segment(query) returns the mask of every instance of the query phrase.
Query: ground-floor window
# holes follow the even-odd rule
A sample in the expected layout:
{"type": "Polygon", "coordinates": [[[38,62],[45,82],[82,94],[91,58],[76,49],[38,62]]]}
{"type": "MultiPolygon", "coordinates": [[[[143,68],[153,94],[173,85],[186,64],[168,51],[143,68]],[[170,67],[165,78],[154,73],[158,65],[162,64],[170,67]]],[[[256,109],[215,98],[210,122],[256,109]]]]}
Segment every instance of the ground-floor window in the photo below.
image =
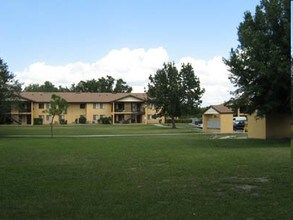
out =
{"type": "Polygon", "coordinates": [[[93,115],[93,121],[97,121],[99,119],[99,115],[93,115]]]}
{"type": "Polygon", "coordinates": [[[52,117],[52,115],[46,115],[46,121],[51,121],[52,117]]]}

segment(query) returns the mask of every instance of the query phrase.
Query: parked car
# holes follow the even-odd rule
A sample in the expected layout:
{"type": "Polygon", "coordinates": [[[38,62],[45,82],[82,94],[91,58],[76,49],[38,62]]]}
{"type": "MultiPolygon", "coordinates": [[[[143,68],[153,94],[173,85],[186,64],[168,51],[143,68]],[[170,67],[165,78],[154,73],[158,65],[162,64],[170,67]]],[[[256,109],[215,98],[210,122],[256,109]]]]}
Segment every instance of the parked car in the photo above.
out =
{"type": "Polygon", "coordinates": [[[245,125],[246,125],[245,121],[234,121],[233,126],[233,130],[235,131],[240,130],[244,130],[245,125]]]}

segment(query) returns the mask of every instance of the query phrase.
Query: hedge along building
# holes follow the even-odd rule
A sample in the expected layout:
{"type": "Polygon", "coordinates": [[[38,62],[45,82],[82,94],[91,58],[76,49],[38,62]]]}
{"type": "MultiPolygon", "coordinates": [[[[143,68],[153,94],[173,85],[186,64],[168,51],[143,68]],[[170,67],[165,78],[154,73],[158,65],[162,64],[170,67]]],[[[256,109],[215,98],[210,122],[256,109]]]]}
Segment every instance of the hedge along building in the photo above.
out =
{"type": "Polygon", "coordinates": [[[52,116],[47,111],[50,107],[50,103],[52,95],[55,94],[66,100],[68,103],[68,108],[66,113],[54,119],[54,123],[59,123],[60,119],[69,123],[76,123],[82,115],[86,118],[87,123],[97,123],[100,118],[107,117],[111,118],[113,124],[118,123],[129,123],[142,124],[157,123],[162,119],[160,118],[154,119],[155,109],[153,105],[146,105],[146,93],[81,93],[59,92],[24,92],[20,94],[21,101],[20,101],[19,105],[12,107],[9,116],[14,123],[33,125],[34,118],[41,118],[44,124],[50,124],[52,116]]]}
{"type": "Polygon", "coordinates": [[[207,111],[205,111],[202,117],[203,119],[203,131],[208,132],[233,133],[233,111],[222,104],[219,105],[214,105],[210,106],[207,111]]]}

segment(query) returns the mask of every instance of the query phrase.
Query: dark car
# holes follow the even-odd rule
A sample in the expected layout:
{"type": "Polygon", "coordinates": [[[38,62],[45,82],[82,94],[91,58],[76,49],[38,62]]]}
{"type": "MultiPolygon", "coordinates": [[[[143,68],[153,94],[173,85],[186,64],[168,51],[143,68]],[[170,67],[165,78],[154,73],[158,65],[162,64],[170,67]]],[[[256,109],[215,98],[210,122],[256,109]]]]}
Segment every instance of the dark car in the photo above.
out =
{"type": "Polygon", "coordinates": [[[240,130],[244,130],[245,125],[245,121],[234,121],[233,128],[234,131],[240,130]]]}

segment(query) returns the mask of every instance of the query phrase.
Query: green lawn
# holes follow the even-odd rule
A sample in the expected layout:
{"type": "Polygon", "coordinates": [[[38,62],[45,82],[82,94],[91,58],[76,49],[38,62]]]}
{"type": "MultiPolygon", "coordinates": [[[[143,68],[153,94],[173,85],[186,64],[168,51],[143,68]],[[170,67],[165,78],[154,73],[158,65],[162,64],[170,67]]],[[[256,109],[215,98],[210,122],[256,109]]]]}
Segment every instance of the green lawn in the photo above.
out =
{"type": "Polygon", "coordinates": [[[165,136],[113,137],[69,138],[4,138],[5,135],[20,134],[42,134],[47,127],[30,127],[24,128],[14,127],[0,127],[0,195],[0,219],[290,219],[291,201],[290,187],[291,163],[290,147],[288,141],[269,141],[238,139],[211,139],[211,136],[198,134],[191,128],[172,129],[149,126],[93,126],[83,128],[77,127],[68,129],[61,127],[56,128],[56,132],[61,132],[62,128],[69,134],[89,134],[85,130],[102,133],[152,133],[156,134],[169,132],[180,133],[183,135],[165,136]]]}
{"type": "MultiPolygon", "coordinates": [[[[65,126],[56,125],[53,127],[54,135],[88,135],[121,134],[130,134],[161,133],[159,134],[166,133],[189,133],[200,132],[200,130],[194,127],[187,124],[177,124],[178,129],[172,129],[170,125],[165,125],[162,127],[151,125],[63,125],[65,126]]],[[[1,125],[0,128],[0,138],[9,135],[35,135],[33,136],[41,135],[45,135],[50,136],[50,126],[5,126],[1,125]]]]}

